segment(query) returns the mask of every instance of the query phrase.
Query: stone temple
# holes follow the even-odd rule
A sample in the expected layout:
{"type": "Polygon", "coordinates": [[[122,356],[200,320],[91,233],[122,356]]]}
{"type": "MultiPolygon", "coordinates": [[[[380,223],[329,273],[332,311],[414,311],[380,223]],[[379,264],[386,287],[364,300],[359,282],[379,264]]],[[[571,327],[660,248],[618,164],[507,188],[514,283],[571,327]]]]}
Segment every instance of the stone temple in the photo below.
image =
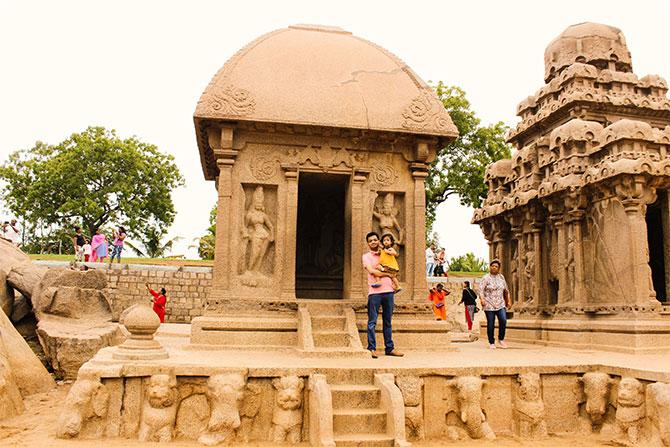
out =
{"type": "Polygon", "coordinates": [[[613,27],[585,22],[568,28],[548,46],[545,52],[545,86],[521,102],[517,109],[521,121],[508,137],[517,149],[512,158],[495,162],[486,173],[489,195],[472,220],[480,225],[490,245],[490,258],[499,258],[512,289],[514,316],[509,325],[513,339],[564,345],[631,351],[670,349],[670,321],[666,307],[670,290],[670,213],[667,202],[670,185],[670,105],[667,82],[658,75],[636,76],[622,31],[613,27]]]}
{"type": "MultiPolygon", "coordinates": [[[[64,445],[98,444],[103,437],[127,445],[142,441],[177,442],[181,445],[306,445],[329,447],[391,447],[443,445],[491,445],[502,437],[502,444],[528,446],[585,445],[670,446],[670,361],[667,356],[669,330],[663,305],[667,298],[668,202],[670,109],[665,81],[656,76],[636,78],[621,31],[605,25],[581,24],[569,28],[546,49],[546,86],[519,106],[522,121],[509,138],[518,148],[512,160],[497,161],[488,171],[489,196],[474,218],[491,242],[491,256],[500,258],[515,297],[509,335],[516,340],[548,344],[511,343],[511,349],[489,350],[486,343],[450,343],[449,325],[425,317],[424,178],[437,149],[457,136],[451,120],[426,84],[393,54],[337,28],[294,26],[265,35],[235,54],[212,80],[197,105],[195,125],[205,178],[216,181],[218,196],[216,260],[204,313],[187,324],[161,324],[143,297],[119,314],[124,343],[103,348],[80,368],[65,400],[58,403],[58,424],[49,440],[64,445]],[[398,296],[393,338],[407,356],[371,358],[360,342],[365,326],[365,280],[360,262],[367,230],[391,231],[400,241],[401,283],[407,292],[398,296]]],[[[37,376],[4,360],[22,358],[0,342],[0,418],[23,410],[19,390],[9,396],[13,375],[28,384],[37,376]]],[[[119,274],[117,291],[140,289],[139,278],[168,281],[165,272],[144,270],[144,275],[119,274]]],[[[24,424],[4,419],[14,445],[37,445],[23,440],[24,424]]],[[[0,341],[5,340],[10,321],[0,312],[0,341]]],[[[175,301],[201,299],[192,295],[168,299],[168,312],[175,301]]],[[[7,277],[29,280],[11,268],[7,277]]],[[[43,387],[53,386],[47,370],[43,387]]],[[[119,296],[112,308],[131,299],[119,296]]]]}

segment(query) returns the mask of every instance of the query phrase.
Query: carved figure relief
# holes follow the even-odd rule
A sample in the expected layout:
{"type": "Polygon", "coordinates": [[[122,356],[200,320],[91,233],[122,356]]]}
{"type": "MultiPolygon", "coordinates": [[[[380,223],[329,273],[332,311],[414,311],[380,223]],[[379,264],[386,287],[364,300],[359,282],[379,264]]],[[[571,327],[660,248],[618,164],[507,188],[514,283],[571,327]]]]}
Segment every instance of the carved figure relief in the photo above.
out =
{"type": "Polygon", "coordinates": [[[376,183],[380,186],[390,186],[396,183],[398,179],[398,174],[395,168],[391,164],[382,162],[383,163],[375,164],[373,170],[372,177],[375,183],[376,183]]]}
{"type": "Polygon", "coordinates": [[[375,206],[373,212],[374,219],[377,219],[381,237],[384,234],[389,233],[393,235],[398,245],[404,245],[404,231],[398,220],[398,218],[400,211],[395,205],[395,197],[394,193],[389,192],[387,193],[380,193],[379,196],[383,195],[381,206],[375,206]]]}
{"type": "Polygon", "coordinates": [[[242,249],[243,256],[242,261],[243,283],[250,286],[256,286],[258,281],[272,271],[273,265],[267,266],[274,263],[264,262],[269,250],[275,239],[275,228],[270,216],[266,211],[264,187],[257,185],[251,197],[251,201],[245,212],[242,230],[242,249]],[[266,269],[262,269],[265,265],[266,269]]]}
{"type": "Polygon", "coordinates": [[[614,440],[623,444],[634,446],[639,445],[643,435],[643,428],[645,416],[645,402],[644,385],[636,379],[632,378],[622,378],[618,387],[617,408],[615,416],[616,418],[614,429],[614,440]]]}
{"type": "Polygon", "coordinates": [[[244,397],[245,377],[241,374],[230,373],[211,376],[207,381],[207,390],[206,394],[210,404],[211,412],[206,431],[199,436],[198,441],[203,444],[210,446],[219,444],[233,437],[237,428],[241,425],[239,409],[240,403],[244,397]]]}
{"type": "Polygon", "coordinates": [[[325,172],[338,167],[352,168],[366,161],[369,157],[367,152],[357,151],[341,147],[339,148],[334,148],[326,144],[320,147],[309,146],[305,148],[292,148],[288,150],[287,154],[290,161],[299,165],[304,165],[309,162],[312,166],[321,168],[325,172]]]}
{"type": "Polygon", "coordinates": [[[260,181],[265,181],[275,177],[278,171],[279,164],[276,158],[272,158],[260,156],[261,157],[253,157],[250,162],[249,168],[253,177],[260,181]]]}
{"type": "Polygon", "coordinates": [[[535,266],[535,252],[532,250],[527,250],[525,253],[524,282],[525,291],[524,292],[524,301],[526,305],[532,305],[534,301],[534,288],[535,266]]]}
{"type": "Polygon", "coordinates": [[[518,273],[517,244],[512,241],[512,249],[511,253],[509,266],[510,272],[510,280],[512,305],[520,300],[519,295],[519,282],[518,273]]]}
{"type": "Polygon", "coordinates": [[[206,101],[206,108],[205,113],[208,112],[218,115],[233,116],[247,116],[254,113],[256,103],[250,92],[244,89],[234,87],[233,85],[229,85],[220,90],[220,93],[216,93],[208,97],[206,101]]]}
{"type": "MultiPolygon", "coordinates": [[[[464,425],[468,436],[473,439],[479,439],[484,438],[490,440],[497,438],[486,420],[486,416],[482,410],[481,404],[483,380],[478,376],[463,376],[448,381],[448,384],[455,387],[457,391],[457,395],[459,419],[464,425]]],[[[453,431],[448,431],[448,436],[453,437],[453,431]]],[[[460,435],[455,438],[460,438],[460,435]]]]}
{"type": "Polygon", "coordinates": [[[651,440],[653,445],[670,447],[670,384],[658,382],[650,384],[647,388],[650,399],[650,407],[647,412],[648,417],[651,423],[651,440]]]}
{"type": "Polygon", "coordinates": [[[237,431],[237,440],[244,442],[249,442],[251,434],[253,422],[260,409],[261,403],[261,389],[259,385],[254,383],[247,383],[246,390],[240,410],[240,426],[237,431]]]}
{"type": "Polygon", "coordinates": [[[408,439],[425,439],[425,432],[422,400],[423,379],[415,376],[396,376],[396,383],[403,396],[405,411],[405,418],[406,434],[408,439]]]}
{"type": "Polygon", "coordinates": [[[583,387],[584,401],[580,406],[580,424],[583,432],[587,433],[596,432],[600,432],[603,426],[613,415],[613,410],[610,404],[611,387],[614,383],[613,379],[606,373],[596,372],[587,372],[579,379],[583,387]]]}
{"type": "Polygon", "coordinates": [[[142,415],[139,432],[139,441],[149,441],[168,442],[172,440],[179,400],[179,396],[175,375],[159,374],[150,377],[146,388],[144,400],[142,408],[142,415]]]}
{"type": "Polygon", "coordinates": [[[270,440],[274,442],[288,442],[295,445],[301,441],[301,434],[303,418],[302,409],[304,380],[296,376],[286,376],[281,378],[273,379],[273,385],[276,390],[275,403],[272,420],[272,425],[270,433],[270,440]]]}
{"type": "Polygon", "coordinates": [[[542,439],[548,436],[545,418],[545,409],[541,394],[541,382],[540,375],[536,373],[524,373],[518,375],[517,380],[519,384],[515,394],[514,409],[515,421],[518,435],[522,438],[529,439],[542,439]]]}
{"type": "Polygon", "coordinates": [[[448,113],[441,102],[436,98],[432,92],[424,91],[414,98],[402,113],[404,120],[401,127],[412,130],[437,130],[446,131],[451,130],[456,132],[456,129],[448,113]]]}
{"type": "Polygon", "coordinates": [[[103,433],[108,410],[109,394],[99,379],[78,379],[71,388],[65,400],[63,411],[59,419],[57,431],[57,438],[72,438],[76,437],[87,438],[100,438],[103,433]]]}

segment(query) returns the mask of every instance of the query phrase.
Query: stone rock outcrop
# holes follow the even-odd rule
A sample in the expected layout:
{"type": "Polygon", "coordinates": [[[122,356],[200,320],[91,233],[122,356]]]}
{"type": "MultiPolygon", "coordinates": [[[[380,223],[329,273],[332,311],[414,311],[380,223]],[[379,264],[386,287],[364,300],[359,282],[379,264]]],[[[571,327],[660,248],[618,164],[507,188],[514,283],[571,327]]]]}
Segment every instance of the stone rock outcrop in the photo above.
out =
{"type": "Polygon", "coordinates": [[[9,361],[9,357],[1,338],[0,339],[0,420],[18,415],[23,412],[24,408],[23,400],[17,384],[16,384],[9,361]]]}

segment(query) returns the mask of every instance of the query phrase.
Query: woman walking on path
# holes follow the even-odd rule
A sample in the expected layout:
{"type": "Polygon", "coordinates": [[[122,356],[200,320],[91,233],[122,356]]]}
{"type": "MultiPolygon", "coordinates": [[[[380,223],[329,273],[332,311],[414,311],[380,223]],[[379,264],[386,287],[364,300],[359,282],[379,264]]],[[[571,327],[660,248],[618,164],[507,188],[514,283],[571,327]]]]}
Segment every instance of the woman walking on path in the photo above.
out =
{"type": "Polygon", "coordinates": [[[161,288],[160,293],[157,292],[150,288],[149,283],[144,283],[147,289],[153,297],[151,300],[153,307],[154,312],[158,315],[161,323],[164,323],[165,316],[166,298],[166,292],[165,288],[161,288]]]}
{"type": "Polygon", "coordinates": [[[504,349],[508,347],[504,340],[506,328],[506,308],[509,304],[509,291],[504,277],[500,272],[501,263],[497,259],[490,262],[490,273],[485,275],[479,284],[479,294],[481,298],[481,303],[487,319],[487,333],[490,349],[496,349],[494,333],[495,319],[497,316],[499,327],[498,346],[504,349]]]}
{"type": "Polygon", "coordinates": [[[101,229],[98,229],[93,237],[92,236],[91,245],[92,252],[90,260],[92,262],[104,262],[104,260],[108,254],[107,240],[101,229]]]}
{"type": "Polygon", "coordinates": [[[475,292],[470,288],[470,281],[464,281],[461,301],[458,303],[459,305],[463,303],[465,307],[465,314],[466,322],[468,327],[468,331],[471,331],[472,329],[474,319],[474,315],[476,307],[476,300],[477,296],[475,292]]]}
{"type": "Polygon", "coordinates": [[[121,257],[121,253],[123,249],[124,244],[124,240],[126,237],[126,232],[124,227],[120,226],[118,230],[113,230],[113,250],[110,259],[110,265],[111,265],[115,256],[117,257],[117,263],[120,263],[121,257]]]}

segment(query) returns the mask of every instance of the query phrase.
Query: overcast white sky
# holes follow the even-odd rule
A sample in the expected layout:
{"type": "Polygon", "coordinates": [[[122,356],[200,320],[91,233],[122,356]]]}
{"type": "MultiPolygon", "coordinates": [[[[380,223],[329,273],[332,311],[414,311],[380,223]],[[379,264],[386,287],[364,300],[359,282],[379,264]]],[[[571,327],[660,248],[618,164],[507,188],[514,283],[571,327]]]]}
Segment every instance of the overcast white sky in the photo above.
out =
{"type": "MultiPolygon", "coordinates": [[[[297,23],[312,23],[338,26],[383,46],[404,60],[424,79],[462,86],[484,123],[501,120],[510,125],[516,125],[515,110],[517,103],[543,85],[543,56],[545,46],[569,25],[590,20],[617,26],[623,30],[633,57],[634,70],[640,77],[651,72],[670,79],[670,35],[668,28],[670,1],[458,1],[266,1],[76,1],[0,1],[0,162],[13,150],[31,147],[36,140],[56,143],[92,124],[117,129],[122,136],[135,135],[174,155],[187,183],[173,194],[178,213],[170,234],[187,238],[174,252],[184,254],[191,239],[204,233],[215,197],[214,184],[203,180],[194,133],[192,116],[197,100],[213,75],[237,50],[263,33],[297,23]]],[[[489,251],[478,227],[469,224],[472,210],[458,205],[457,199],[440,206],[436,228],[449,257],[471,251],[486,258],[489,251]]]]}

